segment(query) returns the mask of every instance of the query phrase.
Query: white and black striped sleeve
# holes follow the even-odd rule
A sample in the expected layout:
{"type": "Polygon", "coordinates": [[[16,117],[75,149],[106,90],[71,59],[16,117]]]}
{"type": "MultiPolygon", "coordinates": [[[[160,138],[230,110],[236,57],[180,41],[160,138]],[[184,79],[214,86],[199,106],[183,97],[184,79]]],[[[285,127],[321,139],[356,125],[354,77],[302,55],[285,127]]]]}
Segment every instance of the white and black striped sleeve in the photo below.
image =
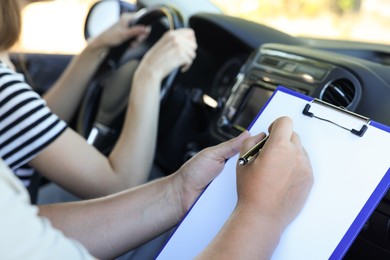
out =
{"type": "Polygon", "coordinates": [[[0,156],[11,169],[15,170],[22,165],[28,162],[60,135],[66,128],[66,124],[50,111],[45,102],[25,81],[23,75],[14,72],[0,63],[0,156]]]}

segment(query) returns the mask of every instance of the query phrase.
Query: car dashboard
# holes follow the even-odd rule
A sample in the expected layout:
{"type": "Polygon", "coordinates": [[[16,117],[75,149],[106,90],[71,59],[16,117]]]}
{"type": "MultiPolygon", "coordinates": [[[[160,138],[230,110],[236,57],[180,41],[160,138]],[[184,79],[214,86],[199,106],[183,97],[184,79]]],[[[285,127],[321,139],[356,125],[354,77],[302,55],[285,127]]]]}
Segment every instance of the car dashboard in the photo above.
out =
{"type": "MultiPolygon", "coordinates": [[[[190,101],[182,104],[175,102],[175,97],[171,97],[171,106],[176,106],[175,123],[161,128],[157,154],[157,162],[168,171],[174,171],[187,159],[204,147],[224,141],[237,135],[247,128],[277,87],[282,86],[319,99],[362,115],[385,125],[390,125],[390,103],[388,99],[390,93],[389,52],[363,49],[357,50],[352,43],[342,48],[309,44],[310,40],[290,36],[268,27],[232,17],[215,14],[201,13],[190,18],[188,26],[194,29],[198,43],[198,54],[190,71],[180,76],[178,82],[182,85],[173,96],[183,95],[190,101]],[[217,105],[210,107],[201,97],[211,97],[217,105]]],[[[344,259],[355,259],[359,257],[366,257],[378,259],[388,259],[390,255],[390,194],[383,198],[344,259]]]]}
{"type": "Polygon", "coordinates": [[[305,47],[268,43],[255,50],[241,68],[230,91],[227,95],[223,110],[215,128],[221,134],[227,137],[231,137],[247,128],[252,120],[278,86],[283,86],[306,95],[311,96],[332,104],[338,107],[342,107],[384,124],[390,124],[388,115],[382,112],[390,110],[390,103],[386,102],[388,97],[384,93],[390,93],[387,73],[381,65],[356,59],[351,57],[312,49],[305,47]]]}

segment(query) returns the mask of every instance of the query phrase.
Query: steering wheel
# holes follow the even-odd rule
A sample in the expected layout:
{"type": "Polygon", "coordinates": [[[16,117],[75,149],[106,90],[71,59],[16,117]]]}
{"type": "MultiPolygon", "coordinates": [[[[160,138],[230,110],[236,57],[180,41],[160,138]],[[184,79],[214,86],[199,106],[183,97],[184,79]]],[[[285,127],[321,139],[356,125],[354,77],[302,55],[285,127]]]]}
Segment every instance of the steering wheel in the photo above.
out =
{"type": "MultiPolygon", "coordinates": [[[[92,144],[104,153],[108,153],[112,148],[120,132],[124,118],[131,86],[131,82],[133,74],[140,60],[150,47],[162,36],[165,31],[184,27],[184,23],[182,17],[176,9],[165,5],[139,10],[136,14],[135,18],[129,26],[140,24],[153,27],[149,36],[142,44],[133,49],[129,47],[134,38],[130,38],[118,46],[111,48],[103,61],[90,81],[88,85],[77,116],[76,127],[76,131],[87,139],[88,143],[92,144]]],[[[162,81],[160,96],[160,103],[164,101],[173,85],[174,80],[180,68],[176,68],[162,81]]]]}

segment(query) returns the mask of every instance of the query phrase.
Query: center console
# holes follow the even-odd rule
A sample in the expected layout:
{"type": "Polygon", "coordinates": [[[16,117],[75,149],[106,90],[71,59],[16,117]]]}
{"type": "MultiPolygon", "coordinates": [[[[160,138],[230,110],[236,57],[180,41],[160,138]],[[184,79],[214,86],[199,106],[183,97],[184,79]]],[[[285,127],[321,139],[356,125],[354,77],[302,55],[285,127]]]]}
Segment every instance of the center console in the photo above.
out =
{"type": "Polygon", "coordinates": [[[254,52],[242,68],[237,77],[234,85],[226,100],[224,107],[215,127],[216,133],[225,138],[229,138],[235,136],[247,128],[273,92],[279,86],[283,86],[310,96],[317,97],[332,104],[353,110],[357,103],[361,93],[359,81],[347,70],[339,66],[313,58],[291,53],[271,47],[263,47],[254,52]]]}

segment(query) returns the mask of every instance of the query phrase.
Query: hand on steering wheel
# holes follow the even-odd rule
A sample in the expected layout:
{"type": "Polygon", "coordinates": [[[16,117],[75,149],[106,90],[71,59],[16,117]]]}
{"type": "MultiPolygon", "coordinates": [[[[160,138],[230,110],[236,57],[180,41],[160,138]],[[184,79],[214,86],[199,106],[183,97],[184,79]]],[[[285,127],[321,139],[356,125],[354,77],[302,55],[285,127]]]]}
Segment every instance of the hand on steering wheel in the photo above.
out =
{"type": "Polygon", "coordinates": [[[163,79],[172,71],[176,68],[181,67],[182,72],[186,71],[191,66],[192,62],[196,55],[196,45],[195,36],[193,30],[182,28],[183,29],[171,30],[165,33],[162,37],[144,56],[137,70],[151,71],[154,77],[158,79],[163,79]]]}
{"type": "MultiPolygon", "coordinates": [[[[110,125],[120,117],[124,117],[124,112],[126,107],[132,79],[136,66],[132,65],[132,61],[142,59],[138,67],[144,70],[149,70],[149,74],[164,80],[161,85],[160,100],[164,100],[172,85],[180,66],[184,70],[190,66],[195,54],[196,45],[193,32],[189,29],[175,30],[183,27],[181,16],[173,9],[166,6],[161,6],[139,11],[134,17],[130,26],[134,26],[135,30],[127,30],[122,26],[127,24],[128,15],[110,29],[122,30],[126,33],[118,38],[110,38],[108,33],[95,39],[108,45],[112,44],[129,36],[130,38],[118,45],[110,48],[107,55],[89,84],[78,115],[76,129],[80,134],[86,138],[92,134],[103,135],[103,139],[107,139],[104,135],[109,136],[112,132],[117,137],[121,131],[110,125]],[[154,44],[161,36],[161,28],[154,30],[154,26],[161,26],[164,17],[168,22],[168,27],[160,40],[154,44]],[[139,46],[133,49],[128,47],[135,44],[139,46]],[[149,36],[146,40],[140,43],[147,34],[149,36]],[[149,34],[148,30],[149,26],[153,28],[149,34]],[[188,44],[188,48],[183,46],[188,44]],[[140,24],[144,26],[137,27],[140,24]]],[[[117,140],[106,140],[104,142],[112,144],[117,140]]],[[[96,144],[92,140],[90,143],[96,144]]]]}
{"type": "Polygon", "coordinates": [[[129,43],[132,44],[128,47],[132,48],[141,43],[149,36],[150,31],[150,27],[141,24],[132,26],[129,26],[137,16],[133,13],[123,13],[120,17],[118,22],[114,24],[110,27],[95,37],[89,40],[89,45],[94,45],[100,47],[104,47],[111,48],[117,46],[121,44],[129,39],[134,39],[129,43]]]}

